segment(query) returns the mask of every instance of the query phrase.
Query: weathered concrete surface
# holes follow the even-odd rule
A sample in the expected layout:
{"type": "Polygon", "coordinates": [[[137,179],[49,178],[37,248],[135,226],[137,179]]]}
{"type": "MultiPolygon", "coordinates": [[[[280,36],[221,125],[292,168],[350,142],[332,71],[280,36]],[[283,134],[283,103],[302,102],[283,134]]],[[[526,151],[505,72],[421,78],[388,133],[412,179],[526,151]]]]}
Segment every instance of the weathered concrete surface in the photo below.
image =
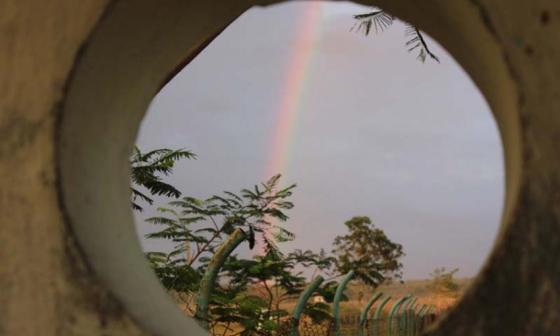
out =
{"type": "Polygon", "coordinates": [[[459,309],[453,312],[434,335],[560,335],[560,265],[558,258],[560,249],[560,61],[560,1],[507,2],[495,1],[481,1],[477,4],[485,20],[485,24],[502,50],[511,75],[518,90],[517,104],[520,120],[521,157],[522,173],[518,178],[519,196],[515,204],[510,204],[510,217],[506,219],[500,239],[476,286],[463,301],[459,309]]]}
{"type": "MultiPolygon", "coordinates": [[[[135,239],[128,202],[127,153],[133,143],[137,126],[149,102],[169,73],[203,42],[255,2],[249,0],[229,1],[148,0],[118,1],[109,7],[106,0],[5,0],[0,5],[0,233],[0,335],[138,335],[144,332],[161,335],[199,335],[201,329],[181,318],[147,269],[135,239]]],[[[422,27],[446,46],[474,79],[490,103],[501,132],[505,150],[507,192],[501,235],[480,277],[457,308],[431,334],[437,335],[560,335],[560,263],[556,260],[560,250],[560,4],[555,0],[518,1],[494,0],[379,0],[377,4],[422,27]]],[[[278,2],[262,0],[261,4],[278,2]]]]}
{"type": "Polygon", "coordinates": [[[65,83],[75,61],[77,51],[103,11],[107,1],[27,1],[8,0],[0,2],[0,181],[0,258],[0,335],[140,335],[139,331],[104,288],[99,285],[85,265],[61,214],[55,178],[55,124],[59,103],[63,97],[65,83]]]}

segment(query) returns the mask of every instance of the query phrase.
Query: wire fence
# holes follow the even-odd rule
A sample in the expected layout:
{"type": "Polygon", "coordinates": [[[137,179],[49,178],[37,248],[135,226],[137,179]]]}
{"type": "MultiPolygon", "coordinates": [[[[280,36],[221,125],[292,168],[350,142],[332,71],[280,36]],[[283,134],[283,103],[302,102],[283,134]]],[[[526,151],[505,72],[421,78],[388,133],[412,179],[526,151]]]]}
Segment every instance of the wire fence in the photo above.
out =
{"type": "MultiPolygon", "coordinates": [[[[377,319],[369,319],[360,326],[359,316],[347,316],[341,317],[337,334],[336,330],[336,326],[332,321],[319,324],[312,323],[311,321],[302,321],[298,327],[299,336],[390,336],[419,336],[431,324],[436,320],[436,315],[431,314],[421,317],[411,314],[404,314],[391,318],[385,317],[377,319]]],[[[289,335],[288,327],[278,335],[289,335]]]]}
{"type": "MultiPolygon", "coordinates": [[[[356,315],[341,316],[337,332],[335,323],[331,320],[320,323],[313,323],[311,319],[303,317],[299,324],[297,336],[420,336],[439,316],[435,314],[427,314],[422,316],[414,314],[410,311],[390,318],[386,315],[379,319],[370,318],[360,325],[360,318],[356,315]]],[[[293,320],[287,320],[282,323],[279,329],[271,333],[276,336],[292,336],[292,326],[293,320]]],[[[225,328],[211,330],[211,335],[219,336],[228,335],[241,335],[241,331],[234,328],[227,332],[225,328]]],[[[261,333],[250,334],[253,335],[265,335],[261,333]]]]}

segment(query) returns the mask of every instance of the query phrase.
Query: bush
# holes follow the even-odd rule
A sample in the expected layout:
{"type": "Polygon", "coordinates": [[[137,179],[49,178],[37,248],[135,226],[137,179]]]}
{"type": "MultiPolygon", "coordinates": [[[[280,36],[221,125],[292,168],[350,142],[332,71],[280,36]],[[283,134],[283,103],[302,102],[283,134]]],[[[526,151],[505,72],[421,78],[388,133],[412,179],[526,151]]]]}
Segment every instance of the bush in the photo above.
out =
{"type": "Polygon", "coordinates": [[[428,287],[432,290],[440,294],[454,294],[459,290],[459,286],[454,279],[454,275],[460,270],[456,268],[448,272],[444,266],[440,268],[436,268],[430,275],[432,279],[428,287]]]}

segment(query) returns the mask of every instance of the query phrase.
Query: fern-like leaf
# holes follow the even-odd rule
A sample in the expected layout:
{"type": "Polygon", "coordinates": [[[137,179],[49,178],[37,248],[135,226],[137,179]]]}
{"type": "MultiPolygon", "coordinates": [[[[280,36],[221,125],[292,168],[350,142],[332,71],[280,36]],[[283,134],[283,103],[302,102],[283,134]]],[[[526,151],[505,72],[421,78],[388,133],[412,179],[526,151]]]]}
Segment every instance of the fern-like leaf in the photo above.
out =
{"type": "Polygon", "coordinates": [[[420,51],[417,57],[420,61],[424,63],[427,57],[428,56],[433,59],[439,63],[439,59],[436,55],[432,53],[427,44],[422,34],[418,28],[412,25],[408,24],[406,30],[406,34],[409,38],[406,43],[409,53],[417,49],[420,51]]]}
{"type": "Polygon", "coordinates": [[[371,32],[372,27],[374,28],[376,33],[382,32],[392,25],[394,17],[382,10],[378,10],[371,12],[362,14],[354,15],[354,17],[357,21],[352,28],[351,31],[355,31],[358,32],[363,31],[366,36],[371,32]]]}

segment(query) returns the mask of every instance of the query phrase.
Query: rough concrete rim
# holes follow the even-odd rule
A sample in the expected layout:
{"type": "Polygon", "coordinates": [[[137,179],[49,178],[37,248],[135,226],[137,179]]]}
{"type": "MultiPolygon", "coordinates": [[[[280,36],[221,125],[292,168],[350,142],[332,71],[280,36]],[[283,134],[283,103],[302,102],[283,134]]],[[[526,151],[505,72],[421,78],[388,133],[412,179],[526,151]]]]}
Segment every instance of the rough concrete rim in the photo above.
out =
{"type": "MultiPolygon", "coordinates": [[[[136,237],[129,202],[128,156],[133,145],[139,124],[152,98],[170,71],[209,37],[221,29],[253,5],[267,5],[281,1],[237,1],[225,4],[216,1],[201,3],[173,0],[162,2],[143,0],[134,2],[117,1],[110,6],[79,54],[68,88],[59,127],[58,161],[63,204],[67,217],[91,268],[137,322],[155,335],[206,334],[197,324],[182,315],[165,293],[145,261],[136,237]]],[[[439,40],[468,71],[488,100],[500,128],[506,159],[506,200],[501,235],[507,232],[511,214],[515,211],[521,174],[518,97],[510,66],[478,3],[446,4],[443,0],[418,4],[408,0],[390,1],[382,0],[377,3],[400,17],[417,24],[439,40]],[[449,19],[453,13],[462,14],[459,18],[449,19]]],[[[484,271],[470,291],[475,293],[485,286],[484,271]]],[[[492,270],[496,265],[489,261],[484,270],[492,270]]],[[[468,314],[459,308],[454,314],[468,314]]],[[[468,315],[459,320],[469,320],[468,315]]]]}

